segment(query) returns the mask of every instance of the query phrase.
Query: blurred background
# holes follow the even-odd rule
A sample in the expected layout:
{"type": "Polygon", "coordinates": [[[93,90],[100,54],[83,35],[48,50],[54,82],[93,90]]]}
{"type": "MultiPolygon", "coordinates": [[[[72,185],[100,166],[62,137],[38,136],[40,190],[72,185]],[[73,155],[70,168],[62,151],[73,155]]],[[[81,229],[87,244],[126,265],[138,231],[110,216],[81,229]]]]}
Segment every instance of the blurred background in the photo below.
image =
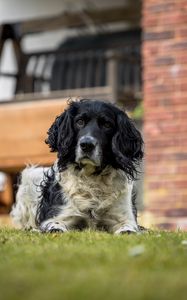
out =
{"type": "Polygon", "coordinates": [[[181,0],[76,0],[34,0],[30,1],[18,0],[0,0],[0,223],[9,222],[8,214],[14,201],[19,173],[27,164],[51,165],[55,159],[55,155],[50,153],[44,142],[47,130],[56,116],[62,112],[69,97],[103,99],[118,104],[126,109],[144,135],[145,143],[145,158],[142,175],[137,185],[139,191],[138,204],[141,222],[145,226],[154,226],[165,229],[187,229],[187,100],[187,0],[181,0]]]}

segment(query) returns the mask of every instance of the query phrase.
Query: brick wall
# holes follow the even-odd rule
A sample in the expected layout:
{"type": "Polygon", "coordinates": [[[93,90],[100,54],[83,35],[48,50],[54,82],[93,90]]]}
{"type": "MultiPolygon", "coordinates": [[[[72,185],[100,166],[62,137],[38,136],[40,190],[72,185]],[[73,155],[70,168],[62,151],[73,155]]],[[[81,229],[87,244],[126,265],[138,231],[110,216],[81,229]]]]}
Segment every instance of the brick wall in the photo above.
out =
{"type": "Polygon", "coordinates": [[[143,32],[143,47],[142,49],[144,73],[144,90],[145,124],[144,128],[146,147],[145,186],[145,202],[146,212],[145,216],[149,218],[148,221],[162,228],[171,229],[179,228],[187,230],[187,0],[143,0],[143,9],[142,22],[143,32]]]}

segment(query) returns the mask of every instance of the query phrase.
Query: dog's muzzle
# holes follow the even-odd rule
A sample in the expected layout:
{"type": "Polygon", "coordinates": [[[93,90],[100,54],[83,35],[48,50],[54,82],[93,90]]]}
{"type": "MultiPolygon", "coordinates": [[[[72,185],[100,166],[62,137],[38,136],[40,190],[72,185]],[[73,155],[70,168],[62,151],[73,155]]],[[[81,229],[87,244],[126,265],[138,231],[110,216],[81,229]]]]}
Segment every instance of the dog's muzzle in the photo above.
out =
{"type": "Polygon", "coordinates": [[[97,139],[91,136],[83,136],[79,139],[76,151],[76,162],[77,162],[84,165],[87,164],[91,164],[96,166],[100,166],[101,160],[101,153],[98,141],[97,140],[97,139]]]}
{"type": "Polygon", "coordinates": [[[90,154],[95,148],[97,144],[97,140],[94,138],[90,136],[85,136],[81,138],[79,143],[80,145],[81,150],[85,153],[88,154],[90,154]]]}

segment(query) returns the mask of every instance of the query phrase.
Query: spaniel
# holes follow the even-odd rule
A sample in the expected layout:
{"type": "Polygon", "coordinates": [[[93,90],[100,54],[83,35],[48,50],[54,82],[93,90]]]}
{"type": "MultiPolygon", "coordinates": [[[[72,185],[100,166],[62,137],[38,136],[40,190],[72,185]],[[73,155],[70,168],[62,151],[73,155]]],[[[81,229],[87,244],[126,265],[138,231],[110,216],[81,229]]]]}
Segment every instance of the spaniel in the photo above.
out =
{"type": "Polygon", "coordinates": [[[86,99],[70,102],[68,107],[61,115],[57,117],[48,131],[48,137],[46,141],[52,152],[57,152],[57,159],[53,166],[46,168],[30,166],[23,170],[15,204],[11,213],[14,220],[24,229],[36,229],[42,232],[66,232],[72,230],[82,230],[86,228],[102,230],[115,234],[124,233],[138,232],[142,229],[137,222],[137,213],[135,201],[133,194],[133,183],[137,176],[139,164],[143,157],[143,141],[141,135],[125,112],[110,103],[86,99]]]}

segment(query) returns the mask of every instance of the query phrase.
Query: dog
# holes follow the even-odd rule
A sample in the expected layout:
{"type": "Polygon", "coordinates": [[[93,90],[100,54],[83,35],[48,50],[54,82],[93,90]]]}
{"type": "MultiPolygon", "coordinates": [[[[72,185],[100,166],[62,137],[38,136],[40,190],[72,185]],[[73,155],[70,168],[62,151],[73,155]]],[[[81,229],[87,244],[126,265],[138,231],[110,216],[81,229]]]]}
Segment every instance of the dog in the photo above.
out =
{"type": "Polygon", "coordinates": [[[51,152],[57,152],[57,159],[52,167],[46,168],[31,166],[23,170],[20,183],[16,197],[16,202],[13,207],[11,214],[15,222],[19,224],[21,228],[37,230],[44,232],[66,232],[72,230],[81,230],[88,228],[95,230],[103,230],[114,234],[139,232],[141,228],[137,222],[137,212],[135,200],[133,193],[133,183],[137,177],[139,165],[143,157],[143,141],[142,136],[126,113],[114,105],[107,102],[85,99],[78,101],[71,101],[65,111],[57,117],[48,131],[48,137],[45,141],[50,148],[51,152]]]}

